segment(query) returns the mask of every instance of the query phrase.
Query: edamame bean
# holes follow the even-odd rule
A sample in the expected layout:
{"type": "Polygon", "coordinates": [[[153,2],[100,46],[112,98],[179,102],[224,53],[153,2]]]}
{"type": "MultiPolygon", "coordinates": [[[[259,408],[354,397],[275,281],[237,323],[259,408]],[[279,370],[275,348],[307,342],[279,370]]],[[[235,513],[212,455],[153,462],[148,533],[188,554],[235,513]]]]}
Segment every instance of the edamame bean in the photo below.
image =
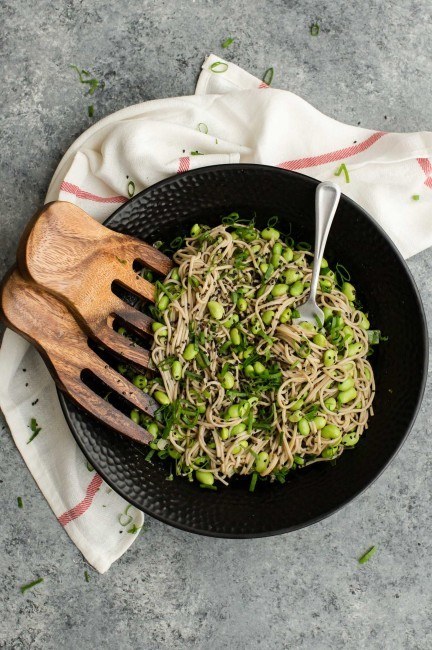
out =
{"type": "Polygon", "coordinates": [[[141,374],[137,374],[139,375],[135,375],[132,381],[135,386],[142,390],[147,386],[147,378],[143,375],[141,374]]]}
{"type": "Polygon", "coordinates": [[[292,312],[291,308],[288,307],[282,312],[279,318],[279,321],[283,324],[287,323],[290,320],[292,312]]]}
{"type": "Polygon", "coordinates": [[[244,353],[244,359],[246,360],[254,353],[255,349],[253,346],[249,346],[244,350],[243,355],[244,353]]]}
{"type": "Polygon", "coordinates": [[[170,400],[166,393],[165,393],[161,391],[155,391],[154,396],[157,402],[158,402],[162,405],[166,405],[170,404],[170,400]]]}
{"type": "Polygon", "coordinates": [[[327,422],[326,418],[321,416],[316,416],[312,421],[315,425],[317,430],[319,430],[323,429],[327,422]]]}
{"type": "Polygon", "coordinates": [[[236,455],[241,452],[242,448],[240,445],[236,445],[232,450],[232,454],[235,455],[236,455]]]}
{"type": "Polygon", "coordinates": [[[158,436],[159,429],[156,423],[150,423],[147,428],[148,431],[154,438],[158,436]]]}
{"type": "Polygon", "coordinates": [[[351,388],[355,385],[355,382],[353,378],[349,378],[339,383],[338,386],[339,391],[345,391],[351,388]]]}
{"type": "Polygon", "coordinates": [[[290,247],[286,247],[282,254],[282,255],[284,259],[288,262],[291,262],[293,258],[293,251],[290,247]]]}
{"type": "Polygon", "coordinates": [[[310,431],[310,427],[309,423],[306,418],[302,418],[298,423],[298,429],[299,433],[303,436],[305,436],[309,435],[310,431]]]}
{"type": "Polygon", "coordinates": [[[183,353],[183,357],[186,361],[190,361],[194,359],[198,353],[198,347],[193,343],[189,343],[186,347],[183,353]]]}
{"type": "Polygon", "coordinates": [[[299,296],[303,293],[304,289],[304,285],[301,281],[297,281],[291,285],[289,290],[291,296],[299,296]]]}
{"type": "Polygon", "coordinates": [[[321,280],[320,281],[320,287],[323,292],[328,292],[332,289],[333,285],[333,283],[328,279],[323,279],[321,280]]]}
{"type": "Polygon", "coordinates": [[[242,297],[238,299],[237,303],[236,307],[237,306],[238,311],[243,312],[247,310],[248,303],[247,302],[245,298],[242,297]]]}
{"type": "Polygon", "coordinates": [[[266,240],[268,241],[273,240],[277,240],[281,237],[279,231],[273,228],[267,228],[261,231],[261,237],[266,240]]]}
{"type": "Polygon", "coordinates": [[[247,428],[245,423],[240,423],[231,428],[231,435],[236,436],[244,432],[246,429],[247,428]]]}
{"type": "Polygon", "coordinates": [[[325,400],[324,399],[324,404],[327,409],[332,412],[335,411],[337,404],[336,399],[332,397],[325,400]]]}
{"type": "Polygon", "coordinates": [[[262,285],[258,290],[256,294],[257,298],[261,297],[265,292],[267,288],[267,286],[266,285],[262,285]]]}
{"type": "Polygon", "coordinates": [[[246,449],[248,447],[248,443],[247,440],[243,440],[239,442],[240,447],[243,447],[241,448],[246,449]]]}
{"type": "Polygon", "coordinates": [[[311,323],[307,321],[305,321],[301,323],[300,326],[304,329],[311,332],[315,332],[316,331],[315,326],[311,323]]]}
{"type": "Polygon", "coordinates": [[[261,263],[260,265],[260,269],[263,274],[265,274],[267,271],[269,267],[270,266],[266,263],[261,263]]]}
{"type": "Polygon", "coordinates": [[[253,365],[250,364],[245,367],[244,372],[245,376],[249,378],[253,377],[255,373],[253,365]]]}
{"type": "Polygon", "coordinates": [[[337,447],[330,447],[330,446],[323,450],[322,454],[320,455],[324,458],[333,458],[333,457],[337,452],[337,447]]]}
{"type": "Polygon", "coordinates": [[[321,347],[326,347],[327,345],[327,340],[325,336],[321,334],[317,334],[312,338],[313,343],[321,347]]]}
{"type": "Polygon", "coordinates": [[[168,307],[169,303],[169,298],[165,294],[161,296],[158,301],[157,306],[160,311],[163,311],[168,307]]]}
{"type": "Polygon", "coordinates": [[[353,343],[349,344],[347,350],[348,356],[353,356],[357,355],[361,352],[363,348],[361,343],[359,342],[355,342],[357,343],[353,343]]]}
{"type": "Polygon", "coordinates": [[[328,268],[328,263],[326,259],[324,258],[323,257],[321,263],[320,267],[321,269],[326,268],[328,268]]]}
{"type": "Polygon", "coordinates": [[[253,323],[250,328],[251,333],[256,334],[258,334],[261,330],[261,324],[258,322],[260,321],[257,321],[253,323]]]}
{"type": "Polygon", "coordinates": [[[175,360],[172,365],[171,368],[171,373],[174,380],[178,381],[181,379],[182,373],[182,366],[180,362],[181,361],[175,360]]]}
{"type": "Polygon", "coordinates": [[[230,434],[229,433],[229,429],[225,427],[223,427],[220,432],[220,438],[224,441],[225,441],[229,438],[230,434]]]}
{"type": "Polygon", "coordinates": [[[329,367],[333,365],[335,363],[336,357],[336,352],[333,350],[326,350],[328,351],[324,352],[323,358],[323,362],[325,367],[329,367]]]}
{"type": "Polygon", "coordinates": [[[347,282],[343,282],[341,289],[342,293],[347,297],[349,301],[355,301],[356,296],[356,292],[355,288],[351,283],[347,282]]]}
{"type": "Polygon", "coordinates": [[[278,242],[276,243],[275,243],[272,250],[271,263],[274,268],[276,268],[279,264],[281,256],[282,250],[282,245],[278,242]]]}
{"type": "Polygon", "coordinates": [[[175,281],[179,281],[180,279],[179,271],[178,267],[174,267],[171,272],[171,279],[175,281]]]}
{"type": "Polygon", "coordinates": [[[290,412],[291,411],[295,411],[300,410],[304,403],[304,399],[301,398],[297,400],[289,407],[290,412]]]}
{"type": "Polygon", "coordinates": [[[261,245],[260,244],[256,244],[252,246],[252,249],[251,249],[254,254],[258,253],[261,249],[261,245]]]}
{"type": "Polygon", "coordinates": [[[324,322],[325,322],[333,316],[333,312],[332,309],[326,306],[324,307],[323,308],[324,318],[324,322]]]}
{"type": "Polygon", "coordinates": [[[152,330],[154,333],[161,329],[165,327],[162,323],[154,321],[152,324],[152,330]]]}
{"type": "Polygon", "coordinates": [[[261,362],[258,361],[254,363],[254,370],[255,374],[260,375],[267,371],[265,367],[261,362]]]}
{"type": "Polygon", "coordinates": [[[302,411],[298,410],[288,417],[288,420],[293,423],[299,422],[303,417],[302,411]]]}
{"type": "Polygon", "coordinates": [[[340,428],[333,424],[327,424],[322,428],[321,433],[322,438],[327,439],[336,439],[340,437],[341,433],[340,428]]]}
{"type": "Polygon", "coordinates": [[[239,409],[239,405],[235,404],[229,407],[227,411],[226,418],[224,419],[235,419],[240,417],[239,409]]]}
{"type": "Polygon", "coordinates": [[[260,474],[264,472],[267,468],[269,461],[269,456],[267,452],[260,452],[257,456],[256,460],[255,461],[255,467],[256,471],[260,474]]]}
{"type": "Polygon", "coordinates": [[[302,273],[294,269],[289,269],[285,272],[284,276],[287,284],[290,285],[299,280],[302,278],[302,273]]]}
{"type": "Polygon", "coordinates": [[[288,290],[288,285],[286,284],[275,284],[271,291],[272,296],[276,297],[280,297],[286,294],[288,290]]]}
{"type": "Polygon", "coordinates": [[[303,466],[305,462],[304,458],[298,455],[294,455],[293,459],[295,464],[301,466],[303,466]]]}
{"type": "Polygon", "coordinates": [[[233,345],[240,345],[241,341],[241,336],[239,331],[236,327],[232,327],[230,331],[230,339],[233,345]]]}
{"type": "Polygon", "coordinates": [[[355,431],[347,433],[343,436],[341,442],[346,446],[353,446],[357,443],[359,439],[359,434],[355,431]]]}
{"type": "Polygon", "coordinates": [[[214,476],[212,473],[198,470],[195,473],[196,478],[201,484],[210,486],[214,484],[214,476]]]}
{"type": "Polygon", "coordinates": [[[363,329],[368,330],[370,327],[370,322],[366,315],[362,312],[360,312],[361,314],[361,319],[359,323],[359,326],[363,329]]]}
{"type": "Polygon", "coordinates": [[[132,409],[130,413],[130,417],[133,422],[137,424],[139,424],[140,420],[140,415],[138,409],[132,409]]]}
{"type": "Polygon", "coordinates": [[[199,224],[194,224],[192,227],[190,232],[191,236],[191,237],[195,237],[199,235],[201,232],[201,228],[199,224]]]}
{"type": "Polygon", "coordinates": [[[371,373],[368,367],[366,365],[364,368],[364,374],[367,380],[370,380],[371,378],[371,373]]]}
{"type": "Polygon", "coordinates": [[[224,308],[222,304],[217,301],[210,301],[207,303],[207,307],[210,314],[215,320],[220,320],[223,318],[224,314],[224,308]]]}
{"type": "Polygon", "coordinates": [[[206,407],[205,403],[199,403],[197,406],[198,413],[203,414],[206,412],[206,407]]]}
{"type": "Polygon", "coordinates": [[[352,340],[354,335],[353,332],[352,328],[348,326],[344,326],[342,329],[342,331],[343,337],[345,342],[349,344],[352,340]]]}
{"type": "Polygon", "coordinates": [[[262,315],[262,321],[263,321],[265,325],[270,325],[275,315],[275,312],[272,310],[266,310],[262,315]]]}
{"type": "Polygon", "coordinates": [[[357,390],[353,387],[352,387],[347,390],[341,391],[340,391],[338,395],[338,401],[340,404],[344,404],[349,402],[353,400],[357,397],[357,390]]]}
{"type": "Polygon", "coordinates": [[[233,374],[229,371],[225,373],[225,374],[221,381],[222,386],[227,390],[232,389],[235,383],[235,379],[233,374]]]}

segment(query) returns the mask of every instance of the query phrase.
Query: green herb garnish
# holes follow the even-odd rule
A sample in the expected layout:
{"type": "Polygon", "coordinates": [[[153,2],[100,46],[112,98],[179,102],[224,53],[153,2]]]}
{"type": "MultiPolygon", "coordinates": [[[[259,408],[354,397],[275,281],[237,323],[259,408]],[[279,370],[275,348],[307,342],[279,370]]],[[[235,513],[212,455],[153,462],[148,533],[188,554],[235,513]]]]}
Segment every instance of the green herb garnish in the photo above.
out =
{"type": "Polygon", "coordinates": [[[85,570],[84,573],[85,581],[88,583],[90,579],[89,576],[89,574],[87,570],[85,570]]]}
{"type": "Polygon", "coordinates": [[[22,497],[17,497],[17,500],[18,508],[22,509],[23,508],[23,504],[22,497]]]}
{"type": "Polygon", "coordinates": [[[200,133],[208,134],[208,126],[204,123],[199,123],[197,127],[198,131],[202,132],[200,133]]]}
{"type": "Polygon", "coordinates": [[[90,118],[94,116],[94,107],[93,105],[89,105],[88,108],[88,115],[90,118]]]}
{"type": "Polygon", "coordinates": [[[313,36],[318,36],[318,35],[320,31],[320,27],[317,21],[310,26],[310,34],[313,36]]]}
{"type": "Polygon", "coordinates": [[[196,150],[197,151],[191,151],[190,154],[192,156],[200,155],[204,155],[203,153],[196,150]]]}
{"type": "Polygon", "coordinates": [[[367,562],[376,552],[377,551],[377,547],[376,546],[372,546],[366,553],[359,558],[358,562],[361,564],[363,564],[367,562]]]}
{"type": "Polygon", "coordinates": [[[134,181],[130,180],[129,179],[127,187],[128,197],[131,198],[134,196],[135,190],[135,185],[134,181]]]}
{"type": "Polygon", "coordinates": [[[256,485],[258,477],[258,473],[256,472],[255,471],[252,475],[249,487],[249,492],[254,492],[255,490],[256,485]]]}
{"type": "Polygon", "coordinates": [[[126,527],[128,525],[133,521],[133,517],[127,513],[132,506],[130,503],[126,508],[124,512],[119,515],[118,519],[119,523],[122,527],[126,527]]]}
{"type": "Polygon", "coordinates": [[[273,79],[274,73],[274,69],[272,66],[265,71],[262,81],[269,86],[271,85],[273,79]]]}
{"type": "Polygon", "coordinates": [[[417,201],[419,201],[420,197],[420,195],[412,195],[412,200],[417,201]]]}
{"type": "Polygon", "coordinates": [[[43,578],[39,578],[27,584],[20,587],[21,593],[23,593],[23,594],[28,590],[41,583],[45,581],[44,580],[43,578]]]}
{"type": "Polygon", "coordinates": [[[27,444],[28,444],[33,441],[36,436],[40,433],[41,429],[41,427],[39,427],[37,422],[35,418],[31,418],[30,423],[30,428],[32,432],[32,434],[27,442],[27,444]]]}
{"type": "Polygon", "coordinates": [[[142,526],[137,527],[134,522],[134,524],[131,527],[131,528],[127,530],[127,533],[134,534],[138,532],[142,527],[142,526]]]}
{"type": "Polygon", "coordinates": [[[210,66],[210,70],[215,73],[222,73],[226,72],[228,68],[228,64],[224,62],[218,61],[216,62],[215,62],[210,66]]]}
{"type": "Polygon", "coordinates": [[[95,91],[100,85],[99,81],[95,78],[90,76],[92,75],[89,72],[83,69],[79,69],[76,65],[69,66],[76,71],[79,77],[80,83],[88,85],[88,95],[93,95],[95,91]]]}
{"type": "Polygon", "coordinates": [[[350,183],[350,178],[349,173],[345,164],[343,164],[345,163],[341,164],[337,171],[335,172],[335,176],[339,176],[343,173],[344,174],[346,183],[350,183]]]}
{"type": "Polygon", "coordinates": [[[368,341],[370,345],[375,345],[380,343],[380,341],[388,341],[388,336],[382,336],[382,335],[380,330],[368,330],[367,333],[368,341]]]}
{"type": "Polygon", "coordinates": [[[227,48],[234,42],[234,39],[230,37],[229,37],[221,44],[222,48],[226,49],[227,48]]]}

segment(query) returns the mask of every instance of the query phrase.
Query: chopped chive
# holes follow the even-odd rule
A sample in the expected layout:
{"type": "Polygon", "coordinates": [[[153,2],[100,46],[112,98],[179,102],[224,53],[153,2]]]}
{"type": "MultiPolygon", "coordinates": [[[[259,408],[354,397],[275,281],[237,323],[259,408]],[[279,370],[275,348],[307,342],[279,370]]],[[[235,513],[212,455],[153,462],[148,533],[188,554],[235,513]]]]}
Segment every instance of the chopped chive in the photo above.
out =
{"type": "Polygon", "coordinates": [[[274,69],[272,66],[265,71],[262,81],[268,85],[269,87],[271,84],[273,79],[274,73],[274,69]]]}
{"type": "Polygon", "coordinates": [[[88,115],[90,118],[94,116],[94,107],[93,105],[89,105],[88,108],[88,115]]]}
{"type": "Polygon", "coordinates": [[[367,562],[376,552],[377,551],[377,547],[376,546],[372,546],[366,553],[359,558],[358,562],[361,564],[363,564],[367,562]]]}
{"type": "Polygon", "coordinates": [[[340,176],[343,171],[344,174],[346,183],[350,183],[350,178],[349,173],[345,164],[343,162],[335,173],[335,176],[340,176]]]}
{"type": "Polygon", "coordinates": [[[129,198],[131,198],[134,196],[135,190],[135,185],[134,181],[130,180],[129,181],[127,186],[127,190],[129,198]]]}
{"type": "Polygon", "coordinates": [[[311,244],[307,242],[299,242],[297,245],[298,250],[303,251],[310,251],[311,249],[311,244]]]}
{"type": "Polygon", "coordinates": [[[258,473],[256,472],[255,471],[252,475],[249,487],[249,492],[254,492],[255,490],[256,485],[258,477],[258,473]]]}
{"type": "Polygon", "coordinates": [[[197,127],[198,131],[202,132],[200,133],[208,134],[208,126],[204,123],[199,123],[197,127]]]}
{"type": "Polygon", "coordinates": [[[133,517],[127,513],[132,506],[130,503],[126,508],[123,513],[120,514],[118,518],[119,524],[123,527],[127,526],[128,525],[133,521],[133,517]]]}
{"type": "Polygon", "coordinates": [[[30,428],[32,432],[32,434],[27,442],[27,444],[28,444],[33,441],[36,436],[40,433],[41,429],[41,427],[39,427],[37,422],[35,418],[31,418],[30,423],[30,428]]]}
{"type": "Polygon", "coordinates": [[[90,579],[89,576],[89,574],[87,570],[85,570],[84,573],[85,581],[88,583],[90,579]]]}
{"type": "Polygon", "coordinates": [[[228,68],[228,64],[224,62],[218,61],[216,62],[215,62],[210,66],[210,70],[215,73],[222,73],[226,72],[228,68]]]}
{"type": "Polygon", "coordinates": [[[197,151],[192,151],[191,150],[190,155],[194,156],[199,155],[204,155],[203,153],[196,150],[197,151]]]}
{"type": "Polygon", "coordinates": [[[22,497],[17,497],[17,500],[18,508],[22,509],[23,508],[23,504],[22,497]]]}
{"type": "Polygon", "coordinates": [[[146,462],[147,461],[150,461],[154,454],[156,450],[155,449],[151,449],[145,457],[146,462]]]}
{"type": "Polygon", "coordinates": [[[210,485],[200,484],[200,488],[213,490],[215,491],[217,490],[217,486],[213,485],[210,485]]]}
{"type": "Polygon", "coordinates": [[[138,532],[142,527],[142,526],[137,527],[134,522],[134,524],[131,527],[131,528],[127,530],[127,533],[134,534],[138,532]]]}
{"type": "Polygon", "coordinates": [[[419,201],[420,197],[419,195],[412,195],[412,200],[417,201],[419,201]]]}
{"type": "Polygon", "coordinates": [[[221,44],[222,48],[226,49],[227,48],[234,42],[234,39],[230,37],[229,37],[221,44]]]}
{"type": "Polygon", "coordinates": [[[273,216],[268,220],[267,224],[269,228],[272,228],[277,225],[279,218],[278,216],[273,216]]]}
{"type": "Polygon", "coordinates": [[[313,36],[318,36],[318,35],[320,31],[320,27],[318,23],[316,22],[310,26],[310,34],[313,36]]]}
{"type": "Polygon", "coordinates": [[[44,580],[43,578],[39,578],[27,584],[20,587],[21,593],[25,593],[26,591],[43,582],[44,580]]]}

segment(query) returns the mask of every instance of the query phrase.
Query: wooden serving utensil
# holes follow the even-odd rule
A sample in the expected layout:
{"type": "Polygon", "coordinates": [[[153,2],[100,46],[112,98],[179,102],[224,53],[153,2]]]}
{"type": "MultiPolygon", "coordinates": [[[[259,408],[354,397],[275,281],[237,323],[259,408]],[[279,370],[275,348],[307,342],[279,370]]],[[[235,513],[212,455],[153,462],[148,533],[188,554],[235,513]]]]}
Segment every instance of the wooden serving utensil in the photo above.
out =
{"type": "Polygon", "coordinates": [[[133,384],[103,361],[89,348],[87,336],[82,331],[65,305],[54,296],[33,283],[23,278],[17,269],[13,267],[5,277],[0,288],[0,314],[7,326],[23,336],[36,347],[44,359],[58,387],[76,403],[104,424],[133,440],[142,443],[149,443],[153,438],[149,433],[97,394],[82,381],[83,372],[86,371],[102,381],[113,391],[144,412],[153,415],[159,406],[153,398],[145,394],[133,384]]]}
{"type": "Polygon", "coordinates": [[[137,239],[111,230],[98,223],[80,208],[68,202],[57,201],[47,205],[31,219],[22,236],[18,248],[17,257],[19,269],[23,277],[38,284],[66,304],[81,326],[90,336],[126,361],[143,368],[149,367],[149,351],[114,331],[112,327],[114,319],[119,319],[134,332],[140,335],[151,335],[151,319],[115,295],[112,290],[113,282],[132,292],[138,298],[155,302],[155,287],[132,269],[135,261],[164,276],[169,272],[173,264],[169,258],[153,247],[137,239]]]}

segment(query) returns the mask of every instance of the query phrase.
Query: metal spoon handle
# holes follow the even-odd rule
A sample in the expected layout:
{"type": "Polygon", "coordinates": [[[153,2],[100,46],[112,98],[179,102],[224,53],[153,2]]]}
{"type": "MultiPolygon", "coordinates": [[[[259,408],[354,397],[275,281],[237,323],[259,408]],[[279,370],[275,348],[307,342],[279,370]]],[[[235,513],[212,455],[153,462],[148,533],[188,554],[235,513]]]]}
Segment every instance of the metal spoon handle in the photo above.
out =
{"type": "Polygon", "coordinates": [[[317,186],[315,198],[315,217],[316,221],[315,244],[315,252],[309,300],[315,301],[320,272],[320,268],[324,253],[324,251],[331,225],[340,199],[341,191],[337,184],[330,182],[322,182],[317,186]]]}

